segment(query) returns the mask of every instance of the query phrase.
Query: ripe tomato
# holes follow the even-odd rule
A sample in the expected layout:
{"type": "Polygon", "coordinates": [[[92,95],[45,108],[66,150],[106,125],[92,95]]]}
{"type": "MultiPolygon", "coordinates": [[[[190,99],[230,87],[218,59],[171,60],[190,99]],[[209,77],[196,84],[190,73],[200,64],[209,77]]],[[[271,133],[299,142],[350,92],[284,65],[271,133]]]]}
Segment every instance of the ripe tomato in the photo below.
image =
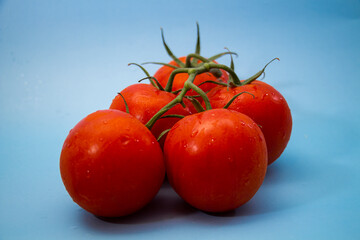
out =
{"type": "Polygon", "coordinates": [[[60,172],[64,184],[73,201],[86,210],[98,216],[109,217],[117,217],[130,214],[140,209],[154,197],[160,188],[164,178],[165,168],[161,149],[155,138],[146,127],[131,115],[117,110],[102,110],[89,115],[82,120],[71,130],[64,143],[60,158],[60,172]]]}
{"type": "Polygon", "coordinates": [[[188,116],[176,123],[170,131],[165,142],[164,153],[168,179],[175,191],[189,204],[204,211],[213,212],[221,212],[235,209],[250,200],[260,187],[264,179],[267,167],[267,152],[264,137],[260,129],[255,122],[245,115],[234,111],[223,109],[215,109],[188,116]]]}
{"type": "MultiPolygon", "coordinates": [[[[195,77],[194,84],[198,85],[205,81],[211,80],[212,81],[220,81],[226,83],[228,79],[228,75],[227,72],[221,69],[222,75],[218,80],[214,75],[209,72],[207,72],[200,74],[195,77]]],[[[158,69],[154,76],[165,89],[169,77],[174,68],[172,68],[167,66],[163,66],[159,69],[158,69]]],[[[179,73],[174,78],[172,90],[175,91],[183,88],[185,82],[188,78],[190,76],[186,73],[179,73]]],[[[212,83],[206,83],[199,86],[205,93],[217,85],[212,83]]],[[[199,95],[195,91],[191,90],[185,95],[199,95]]],[[[179,66],[175,61],[171,61],[169,64],[177,66],[179,66]]],[[[186,57],[180,57],[179,60],[185,63],[186,57]]]]}
{"type": "Polygon", "coordinates": [[[292,119],[289,107],[283,96],[275,89],[271,86],[261,81],[256,80],[248,84],[228,89],[220,86],[213,89],[207,94],[209,98],[213,108],[223,108],[229,100],[235,95],[244,91],[248,92],[254,95],[254,97],[249,94],[243,94],[237,97],[233,103],[227,108],[246,114],[256,122],[260,127],[265,137],[268,151],[268,164],[270,164],[276,160],[283,152],[290,138],[292,127],[292,119]]]}
{"type": "MultiPolygon", "coordinates": [[[[171,93],[159,90],[149,84],[133,84],[126,88],[121,92],[127,103],[129,108],[129,113],[139,120],[141,122],[145,124],[163,107],[171,101],[177,96],[171,93]]],[[[170,129],[180,118],[162,118],[157,121],[152,128],[151,131],[156,138],[165,130],[170,129]]],[[[184,108],[179,104],[169,110],[165,115],[173,114],[177,114],[186,116],[191,114],[191,111],[188,107],[184,108]]],[[[110,109],[115,109],[125,111],[125,106],[124,101],[120,95],[117,95],[113,100],[110,109]]],[[[165,138],[163,137],[160,142],[162,146],[165,138]]],[[[192,103],[186,102],[190,105],[192,103]]]]}

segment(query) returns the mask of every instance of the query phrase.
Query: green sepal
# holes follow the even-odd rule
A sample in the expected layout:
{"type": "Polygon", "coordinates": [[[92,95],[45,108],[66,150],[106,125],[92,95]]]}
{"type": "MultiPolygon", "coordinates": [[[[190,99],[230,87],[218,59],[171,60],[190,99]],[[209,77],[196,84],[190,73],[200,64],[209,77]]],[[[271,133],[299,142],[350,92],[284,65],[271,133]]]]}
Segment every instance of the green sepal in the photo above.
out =
{"type": "Polygon", "coordinates": [[[129,113],[129,108],[127,103],[124,97],[123,96],[120,92],[118,92],[118,96],[119,94],[123,100],[125,105],[126,113],[130,114],[129,113]]]}
{"type": "Polygon", "coordinates": [[[239,93],[232,97],[232,99],[222,108],[227,109],[228,109],[228,108],[236,98],[244,93],[245,93],[249,94],[253,96],[254,99],[256,97],[252,94],[248,92],[244,91],[244,92],[239,93]]]}

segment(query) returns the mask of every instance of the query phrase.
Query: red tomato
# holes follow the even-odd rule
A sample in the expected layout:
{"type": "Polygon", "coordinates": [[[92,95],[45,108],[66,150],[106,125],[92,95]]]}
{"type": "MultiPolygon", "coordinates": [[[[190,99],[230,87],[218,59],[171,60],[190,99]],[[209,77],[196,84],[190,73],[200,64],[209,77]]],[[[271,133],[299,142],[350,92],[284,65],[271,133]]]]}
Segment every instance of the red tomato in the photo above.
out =
{"type": "MultiPolygon", "coordinates": [[[[121,93],[125,99],[128,105],[129,109],[129,113],[139,120],[141,122],[145,124],[163,107],[171,101],[177,96],[173,94],[168,92],[159,90],[149,84],[134,84],[124,89],[121,93]]],[[[170,129],[180,118],[162,118],[157,121],[152,128],[151,131],[156,138],[165,130],[170,129]]],[[[165,115],[173,114],[177,114],[186,116],[192,114],[188,107],[184,108],[179,104],[169,110],[165,115]]],[[[115,109],[125,111],[125,105],[123,100],[119,94],[113,100],[110,109],[115,109]]],[[[162,146],[164,141],[165,136],[160,140],[162,146]]],[[[192,103],[188,103],[189,105],[192,103]]]]}
{"type": "Polygon", "coordinates": [[[165,142],[164,153],[168,179],[175,191],[189,204],[201,210],[211,212],[221,212],[235,209],[250,200],[260,187],[264,179],[267,167],[267,152],[264,137],[260,129],[255,122],[245,115],[234,111],[223,109],[215,109],[188,116],[176,123],[169,133],[165,142]]]}
{"type": "MultiPolygon", "coordinates": [[[[165,89],[169,77],[174,68],[168,67],[169,66],[164,66],[157,70],[157,71],[154,75],[154,76],[165,89]]],[[[175,76],[173,83],[172,91],[175,91],[183,88],[185,82],[188,78],[190,76],[186,73],[180,73],[175,76]]],[[[195,85],[198,85],[205,81],[211,80],[212,81],[219,81],[214,75],[208,72],[206,72],[196,76],[194,82],[195,85]]],[[[204,92],[210,91],[209,90],[218,85],[211,83],[207,83],[200,85],[200,87],[204,92]]],[[[222,70],[219,70],[222,72],[222,76],[220,77],[220,81],[226,83],[228,79],[228,75],[226,71],[222,70]]],[[[191,90],[185,95],[198,95],[198,93],[197,93],[192,90],[191,90]]],[[[179,66],[175,61],[171,61],[169,64],[177,66],[179,66]]],[[[185,63],[186,57],[180,57],[179,60],[185,63]]]]}
{"type": "Polygon", "coordinates": [[[155,138],[146,127],[131,115],[117,110],[102,110],[89,115],[82,120],[71,130],[64,143],[60,158],[60,169],[63,182],[73,201],[86,210],[98,216],[109,217],[117,217],[131,214],[145,206],[156,194],[160,188],[164,178],[165,170],[162,151],[155,138]]]}
{"type": "Polygon", "coordinates": [[[232,97],[241,92],[246,91],[254,95],[255,98],[249,94],[243,94],[237,97],[235,101],[227,108],[246,114],[256,122],[260,127],[265,137],[268,151],[268,164],[270,164],[276,160],[283,152],[290,138],[292,127],[292,119],[289,107],[283,96],[271,86],[263,82],[256,80],[249,84],[242,86],[228,89],[225,87],[217,87],[213,89],[207,94],[209,98],[213,108],[223,108],[232,97]]]}

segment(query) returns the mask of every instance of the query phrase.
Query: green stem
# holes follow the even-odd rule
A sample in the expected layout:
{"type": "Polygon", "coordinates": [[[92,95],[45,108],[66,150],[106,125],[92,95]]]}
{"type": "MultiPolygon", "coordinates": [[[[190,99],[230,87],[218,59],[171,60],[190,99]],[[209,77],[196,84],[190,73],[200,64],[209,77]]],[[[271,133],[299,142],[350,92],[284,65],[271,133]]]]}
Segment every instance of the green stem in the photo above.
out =
{"type": "Polygon", "coordinates": [[[184,118],[185,116],[177,114],[170,114],[168,115],[164,115],[159,118],[184,118]]]}
{"type": "Polygon", "coordinates": [[[171,64],[159,62],[145,62],[141,64],[153,64],[166,66],[176,69],[180,67],[171,64]]]}
{"type": "Polygon", "coordinates": [[[139,80],[138,81],[138,82],[142,82],[144,80],[149,79],[151,83],[151,80],[154,80],[156,82],[156,86],[155,87],[159,90],[164,91],[164,89],[157,79],[155,77],[151,76],[150,77],[146,77],[139,80]]]}
{"type": "MultiPolygon", "coordinates": [[[[198,22],[196,23],[197,27],[197,39],[195,51],[196,54],[200,54],[200,33],[199,26],[198,22]]],[[[197,62],[195,58],[193,58],[192,61],[191,65],[192,63],[192,65],[196,65],[197,62]]]]}
{"type": "Polygon", "coordinates": [[[267,66],[275,60],[279,60],[280,62],[280,59],[278,58],[274,58],[265,65],[264,68],[251,77],[245,80],[241,83],[241,85],[245,85],[250,83],[255,80],[263,74],[267,66]]]}
{"type": "Polygon", "coordinates": [[[211,68],[215,68],[222,69],[226,71],[231,75],[233,83],[240,86],[241,84],[240,80],[236,74],[231,68],[227,66],[222,64],[218,64],[210,62],[209,64],[208,62],[208,67],[211,68]]]}
{"type": "MultiPolygon", "coordinates": [[[[185,66],[190,68],[191,67],[198,67],[204,64],[205,63],[211,62],[210,60],[198,54],[194,53],[187,55],[185,63],[186,64],[185,66]],[[200,64],[193,64],[193,59],[196,59],[202,61],[200,64]]],[[[222,76],[222,72],[219,69],[213,68],[211,70],[210,68],[210,73],[212,73],[216,78],[220,78],[222,76]]]]}
{"type": "MultiPolygon", "coordinates": [[[[138,67],[144,72],[147,77],[151,77],[151,76],[145,68],[140,65],[136,63],[129,63],[128,66],[133,65],[137,66],[138,67]]],[[[150,79],[150,83],[155,87],[157,88],[156,84],[151,80],[153,79],[150,79]]]]}
{"type": "Polygon", "coordinates": [[[207,59],[210,61],[213,61],[227,54],[238,56],[237,53],[228,51],[229,52],[224,52],[213,56],[207,59]]]}
{"type": "MultiPolygon", "coordinates": [[[[232,54],[230,54],[231,59],[230,68],[234,71],[235,71],[234,67],[234,63],[232,54]]],[[[229,53],[231,53],[229,49],[226,47],[225,46],[226,51],[227,49],[229,53]]]]}
{"type": "Polygon", "coordinates": [[[119,94],[123,100],[125,105],[126,113],[130,114],[129,113],[129,108],[127,103],[125,99],[121,93],[119,91],[118,95],[119,94]]]}
{"type": "Polygon", "coordinates": [[[169,77],[167,84],[165,88],[165,91],[170,92],[172,91],[172,87],[175,75],[179,73],[188,73],[189,69],[190,68],[178,68],[180,69],[176,69],[172,71],[169,77]]]}
{"type": "Polygon", "coordinates": [[[169,56],[181,67],[185,67],[185,64],[178,59],[172,52],[168,46],[165,41],[163,30],[161,27],[161,32],[163,44],[169,56]]]}
{"type": "MultiPolygon", "coordinates": [[[[151,129],[155,123],[160,117],[174,106],[177,104],[179,104],[181,100],[182,99],[178,97],[181,95],[178,95],[178,96],[166,105],[155,114],[145,125],[147,128],[151,130],[151,129]]],[[[185,96],[186,91],[184,87],[183,90],[185,96]]]]}
{"type": "Polygon", "coordinates": [[[167,129],[162,132],[160,134],[157,139],[157,141],[160,141],[161,138],[168,133],[171,129],[167,129]]]}
{"type": "Polygon", "coordinates": [[[210,61],[206,58],[201,56],[201,55],[194,53],[187,55],[185,63],[185,67],[191,67],[192,65],[191,59],[194,58],[192,59],[197,59],[202,61],[203,62],[208,62],[210,61]]]}
{"type": "Polygon", "coordinates": [[[199,94],[203,99],[206,107],[206,110],[208,110],[212,109],[210,102],[206,94],[206,93],[193,83],[189,81],[190,82],[186,81],[184,85],[184,88],[187,87],[193,90],[199,94]]]}
{"type": "Polygon", "coordinates": [[[205,111],[205,110],[201,104],[195,97],[191,96],[188,96],[186,97],[190,100],[197,112],[201,112],[205,111]]]}
{"type": "Polygon", "coordinates": [[[227,109],[228,109],[228,108],[233,102],[236,98],[244,93],[245,93],[249,94],[253,96],[254,99],[256,97],[252,94],[248,92],[244,91],[244,92],[239,93],[232,97],[232,99],[222,108],[227,109]]]}
{"type": "Polygon", "coordinates": [[[228,84],[221,82],[214,81],[210,80],[206,80],[208,81],[205,81],[199,84],[198,86],[200,86],[207,83],[210,83],[223,86],[227,86],[228,84]]]}
{"type": "Polygon", "coordinates": [[[197,75],[202,73],[207,72],[214,68],[223,69],[228,72],[234,78],[234,82],[238,81],[240,84],[240,81],[234,71],[230,68],[224,65],[214,63],[210,62],[206,62],[201,65],[195,68],[183,68],[175,69],[170,75],[167,86],[164,90],[170,92],[172,88],[172,83],[176,74],[181,73],[188,73],[189,75],[188,79],[185,81],[184,86],[179,94],[175,98],[156,113],[145,125],[149,129],[151,129],[157,120],[165,113],[173,107],[178,104],[182,103],[185,95],[191,88],[200,95],[203,99],[207,110],[211,109],[211,105],[206,93],[193,83],[196,76],[197,75]]]}
{"type": "MultiPolygon", "coordinates": [[[[148,129],[151,129],[157,120],[164,114],[174,106],[181,103],[186,93],[190,88],[185,84],[184,85],[184,86],[179,95],[178,95],[170,102],[157,112],[145,125],[148,129]]],[[[187,71],[192,73],[189,74],[189,77],[185,83],[190,82],[192,83],[194,80],[197,73],[195,72],[197,71],[189,70],[187,71]]]]}

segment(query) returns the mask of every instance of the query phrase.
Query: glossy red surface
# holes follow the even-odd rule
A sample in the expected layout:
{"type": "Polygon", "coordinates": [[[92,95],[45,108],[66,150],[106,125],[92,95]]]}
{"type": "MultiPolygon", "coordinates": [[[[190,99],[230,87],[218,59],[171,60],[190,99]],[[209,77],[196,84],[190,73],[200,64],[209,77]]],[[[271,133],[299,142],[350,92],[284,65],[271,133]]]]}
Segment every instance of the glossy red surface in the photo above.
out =
{"type": "Polygon", "coordinates": [[[165,172],[164,163],[161,149],[155,138],[146,127],[131,115],[117,110],[102,110],[89,115],[82,120],[71,130],[64,143],[60,158],[60,169],[63,182],[73,201],[86,210],[96,215],[106,217],[117,217],[127,215],[137,211],[147,204],[156,195],[162,184],[165,172]]]}
{"type": "Polygon", "coordinates": [[[263,182],[267,167],[267,155],[266,146],[263,134],[255,122],[245,115],[234,111],[222,109],[214,109],[186,117],[174,125],[165,142],[164,153],[168,179],[175,191],[186,201],[191,205],[204,211],[213,212],[221,212],[234,209],[245,203],[253,197],[263,182]]]}
{"type": "Polygon", "coordinates": [[[228,89],[225,87],[217,87],[213,89],[207,94],[213,108],[222,108],[237,94],[245,91],[253,94],[253,96],[245,93],[237,97],[234,102],[230,105],[228,109],[235,110],[245,114],[254,120],[260,127],[265,137],[268,151],[268,160],[270,164],[280,157],[280,156],[286,147],[291,135],[292,125],[292,116],[288,105],[284,97],[275,89],[271,86],[263,82],[255,80],[250,84],[238,87],[228,89]]]}

